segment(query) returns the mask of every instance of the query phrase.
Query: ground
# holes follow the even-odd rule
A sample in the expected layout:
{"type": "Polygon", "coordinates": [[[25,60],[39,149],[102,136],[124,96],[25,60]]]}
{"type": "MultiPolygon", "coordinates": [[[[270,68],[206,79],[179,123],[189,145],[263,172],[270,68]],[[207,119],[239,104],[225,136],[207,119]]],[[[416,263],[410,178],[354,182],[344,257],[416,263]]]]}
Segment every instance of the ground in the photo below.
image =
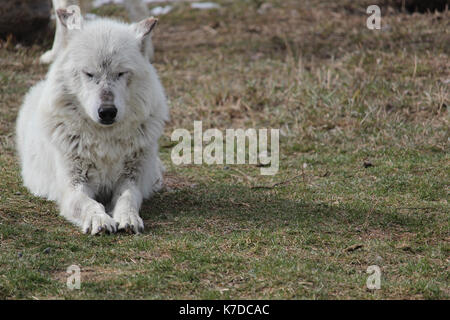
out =
{"type": "MultiPolygon", "coordinates": [[[[205,11],[190,10],[188,3],[177,4],[169,14],[162,16],[153,38],[156,49],[154,64],[160,75],[170,101],[171,119],[161,140],[161,154],[167,169],[165,190],[144,203],[141,213],[146,229],[143,235],[120,234],[96,236],[85,235],[58,215],[58,209],[53,203],[31,196],[22,185],[14,144],[14,124],[23,96],[31,86],[44,77],[48,67],[37,64],[38,57],[51,46],[51,34],[31,44],[10,38],[0,44],[0,299],[130,298],[171,299],[177,298],[360,299],[449,299],[450,250],[449,213],[449,97],[450,67],[449,12],[410,14],[382,7],[382,30],[367,30],[366,1],[222,1],[219,10],[205,11]],[[175,128],[193,129],[193,120],[203,120],[203,128],[280,128],[280,170],[275,176],[262,176],[256,165],[173,165],[170,159],[171,146],[170,135],[175,128]],[[66,287],[67,267],[73,263],[81,267],[81,289],[71,291],[66,287]],[[366,288],[367,269],[371,264],[381,267],[381,290],[370,290],[366,288]]],[[[108,5],[95,10],[96,14],[126,16],[120,7],[108,5]]]]}

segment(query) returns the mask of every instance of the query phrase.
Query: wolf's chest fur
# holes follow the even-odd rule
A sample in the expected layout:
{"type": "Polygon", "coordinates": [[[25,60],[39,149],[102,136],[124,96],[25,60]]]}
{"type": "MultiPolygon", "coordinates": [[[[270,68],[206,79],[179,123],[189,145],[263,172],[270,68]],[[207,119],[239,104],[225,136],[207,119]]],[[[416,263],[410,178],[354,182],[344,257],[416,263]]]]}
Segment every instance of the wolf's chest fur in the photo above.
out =
{"type": "Polygon", "coordinates": [[[103,193],[109,190],[113,190],[114,185],[122,179],[135,179],[139,172],[139,167],[141,159],[145,157],[147,151],[150,145],[145,123],[132,127],[122,128],[118,127],[111,130],[101,130],[97,127],[91,127],[83,126],[83,130],[60,122],[55,124],[51,133],[51,140],[61,152],[64,152],[63,157],[69,167],[72,183],[77,184],[81,183],[89,185],[92,189],[99,193],[103,193]]]}

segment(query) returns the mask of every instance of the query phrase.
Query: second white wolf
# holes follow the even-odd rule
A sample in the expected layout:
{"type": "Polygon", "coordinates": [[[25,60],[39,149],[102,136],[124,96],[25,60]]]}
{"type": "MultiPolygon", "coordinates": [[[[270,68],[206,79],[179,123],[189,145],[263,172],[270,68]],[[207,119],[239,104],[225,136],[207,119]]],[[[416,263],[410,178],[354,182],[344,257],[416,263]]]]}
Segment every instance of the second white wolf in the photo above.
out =
{"type": "MultiPolygon", "coordinates": [[[[156,19],[150,18],[132,25],[107,19],[101,19],[84,23],[80,30],[67,30],[67,44],[52,64],[45,80],[34,86],[27,95],[17,120],[17,141],[24,183],[33,194],[57,201],[62,215],[77,225],[86,233],[113,232],[122,229],[139,233],[144,227],[139,211],[143,198],[148,197],[161,187],[163,167],[159,158],[158,141],[169,115],[164,91],[155,71],[145,54],[145,43],[156,23],[156,19]]],[[[66,28],[70,13],[61,8],[57,13],[61,23],[66,28]]]]}
{"type": "MultiPolygon", "coordinates": [[[[40,58],[40,63],[48,64],[54,61],[59,53],[62,51],[67,44],[67,29],[62,25],[60,20],[56,18],[56,27],[54,40],[52,49],[44,53],[40,58]]],[[[125,0],[124,4],[127,11],[130,21],[135,22],[140,21],[149,16],[149,10],[142,0],[125,0]]],[[[55,11],[62,8],[67,8],[70,6],[78,6],[80,13],[85,13],[90,6],[91,0],[52,0],[52,4],[55,11]]],[[[145,54],[149,60],[153,60],[154,51],[151,36],[148,36],[145,42],[145,54]]]]}

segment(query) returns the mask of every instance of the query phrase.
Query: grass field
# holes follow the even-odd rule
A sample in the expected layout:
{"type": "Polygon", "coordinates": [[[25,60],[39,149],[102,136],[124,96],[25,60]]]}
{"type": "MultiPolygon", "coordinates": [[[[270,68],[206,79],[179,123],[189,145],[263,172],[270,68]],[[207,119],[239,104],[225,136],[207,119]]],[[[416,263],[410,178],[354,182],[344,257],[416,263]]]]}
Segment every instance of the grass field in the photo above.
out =
{"type": "MultiPolygon", "coordinates": [[[[161,141],[161,154],[167,168],[166,189],[144,203],[141,213],[147,230],[141,235],[122,234],[93,236],[84,235],[58,215],[58,209],[53,203],[31,196],[22,185],[14,144],[14,124],[23,96],[32,85],[45,76],[47,68],[36,63],[38,57],[51,46],[51,36],[29,46],[11,39],[0,44],[0,299],[110,299],[238,298],[299,299],[448,299],[450,295],[449,153],[450,13],[410,14],[383,8],[382,30],[366,29],[366,1],[278,0],[261,7],[263,1],[223,1],[221,9],[210,11],[192,11],[187,4],[176,4],[173,11],[162,17],[153,38],[156,49],[155,64],[170,100],[172,118],[161,141]],[[275,176],[262,176],[255,165],[194,165],[174,166],[170,159],[171,146],[170,135],[175,128],[193,129],[193,120],[203,120],[203,128],[280,128],[280,170],[275,176]],[[66,286],[66,268],[73,263],[81,267],[81,290],[69,291],[66,286]],[[377,264],[382,270],[381,290],[368,290],[366,268],[377,264]]],[[[97,14],[125,17],[124,10],[112,4],[96,9],[97,14]]]]}

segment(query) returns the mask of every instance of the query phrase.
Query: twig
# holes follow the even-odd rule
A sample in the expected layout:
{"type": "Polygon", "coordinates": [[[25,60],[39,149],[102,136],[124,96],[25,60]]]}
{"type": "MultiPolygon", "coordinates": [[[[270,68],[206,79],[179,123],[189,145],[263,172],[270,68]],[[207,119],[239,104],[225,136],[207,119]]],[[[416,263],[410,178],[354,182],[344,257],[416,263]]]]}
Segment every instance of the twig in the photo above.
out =
{"type": "Polygon", "coordinates": [[[365,246],[362,244],[355,244],[345,249],[344,251],[348,252],[352,252],[359,249],[363,248],[365,246]]]}
{"type": "Polygon", "coordinates": [[[241,174],[248,182],[252,182],[253,180],[253,178],[252,178],[240,170],[236,168],[233,168],[231,169],[241,174]]]}

